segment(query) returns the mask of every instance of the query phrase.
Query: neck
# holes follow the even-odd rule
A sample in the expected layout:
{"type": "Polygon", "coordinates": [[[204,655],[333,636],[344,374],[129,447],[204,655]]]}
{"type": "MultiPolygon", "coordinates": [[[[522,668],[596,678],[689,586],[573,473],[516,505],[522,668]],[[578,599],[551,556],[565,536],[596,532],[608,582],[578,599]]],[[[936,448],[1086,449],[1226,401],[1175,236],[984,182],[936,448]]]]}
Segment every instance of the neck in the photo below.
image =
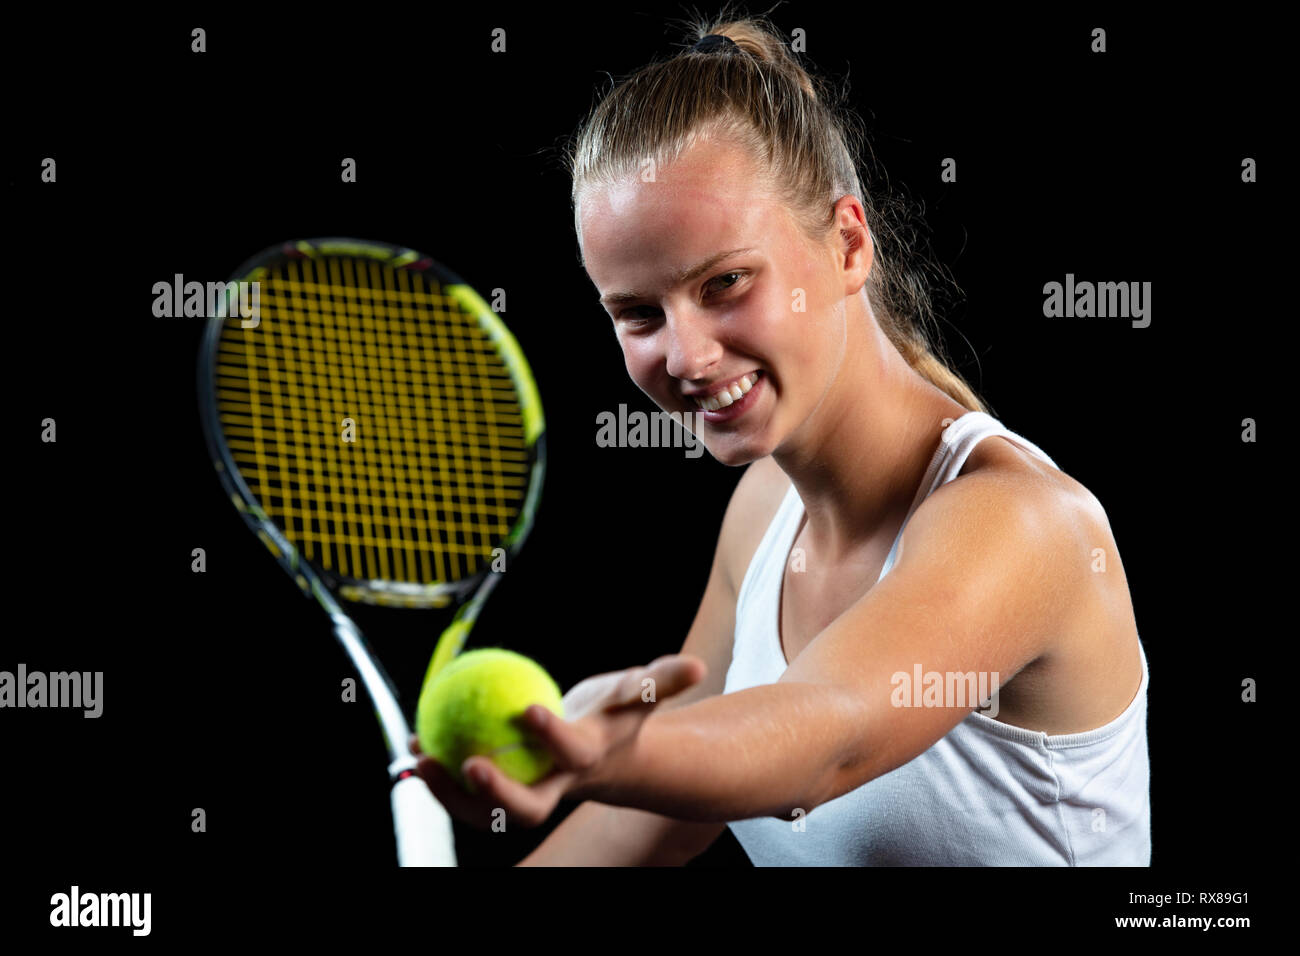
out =
{"type": "Polygon", "coordinates": [[[822,561],[834,562],[848,556],[863,545],[886,535],[892,540],[903,523],[928,466],[938,448],[944,418],[956,419],[969,411],[913,370],[872,320],[861,324],[867,341],[849,341],[845,359],[822,403],[772,456],[796,487],[807,515],[806,540],[822,561]]]}

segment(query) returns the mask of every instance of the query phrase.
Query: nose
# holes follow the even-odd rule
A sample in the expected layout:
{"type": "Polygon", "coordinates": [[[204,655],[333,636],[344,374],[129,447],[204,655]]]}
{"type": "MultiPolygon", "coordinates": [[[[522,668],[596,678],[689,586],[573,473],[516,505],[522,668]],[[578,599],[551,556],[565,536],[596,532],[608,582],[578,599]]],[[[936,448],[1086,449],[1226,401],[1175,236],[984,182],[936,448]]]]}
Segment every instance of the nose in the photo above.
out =
{"type": "Polygon", "coordinates": [[[667,344],[666,349],[666,367],[669,374],[678,380],[694,380],[704,377],[705,372],[718,361],[722,353],[722,347],[714,335],[709,318],[687,310],[666,313],[667,344]]]}

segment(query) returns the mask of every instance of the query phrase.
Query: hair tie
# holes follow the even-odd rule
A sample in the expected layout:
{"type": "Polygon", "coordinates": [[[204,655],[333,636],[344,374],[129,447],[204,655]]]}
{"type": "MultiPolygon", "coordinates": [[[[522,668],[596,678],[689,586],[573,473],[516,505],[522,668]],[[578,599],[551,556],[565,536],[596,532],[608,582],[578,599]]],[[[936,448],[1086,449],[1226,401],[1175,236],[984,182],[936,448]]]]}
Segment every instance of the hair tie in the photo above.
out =
{"type": "Polygon", "coordinates": [[[696,52],[705,54],[717,52],[728,53],[736,53],[740,52],[739,46],[729,36],[717,34],[708,34],[702,38],[691,48],[691,52],[696,52]]]}

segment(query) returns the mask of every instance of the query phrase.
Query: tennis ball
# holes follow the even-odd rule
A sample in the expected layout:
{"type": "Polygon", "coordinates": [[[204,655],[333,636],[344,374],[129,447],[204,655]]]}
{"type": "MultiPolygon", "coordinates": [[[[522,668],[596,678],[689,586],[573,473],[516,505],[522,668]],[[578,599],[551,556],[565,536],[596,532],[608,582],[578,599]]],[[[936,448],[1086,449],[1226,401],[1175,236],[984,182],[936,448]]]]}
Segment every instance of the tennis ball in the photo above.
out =
{"type": "Polygon", "coordinates": [[[557,684],[539,664],[525,656],[503,648],[483,648],[461,653],[437,672],[421,691],[416,718],[418,739],[423,752],[438,761],[462,786],[474,793],[474,787],[461,773],[461,764],[472,755],[485,755],[508,776],[527,785],[548,774],[554,762],[550,751],[533,737],[523,722],[524,711],[531,705],[539,703],[563,719],[562,694],[557,684]]]}

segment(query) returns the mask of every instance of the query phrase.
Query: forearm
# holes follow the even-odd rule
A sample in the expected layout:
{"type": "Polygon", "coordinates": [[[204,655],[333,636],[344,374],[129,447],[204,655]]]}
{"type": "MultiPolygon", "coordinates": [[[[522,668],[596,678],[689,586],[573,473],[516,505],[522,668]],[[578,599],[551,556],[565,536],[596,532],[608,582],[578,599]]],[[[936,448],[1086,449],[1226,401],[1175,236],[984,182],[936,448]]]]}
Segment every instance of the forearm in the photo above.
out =
{"type": "Polygon", "coordinates": [[[708,698],[674,710],[658,710],[646,718],[636,735],[609,753],[599,765],[580,777],[569,797],[642,809],[681,820],[719,822],[766,816],[789,820],[796,809],[809,811],[819,802],[843,765],[847,738],[857,731],[858,712],[834,689],[822,684],[780,682],[708,698]]]}
{"type": "Polygon", "coordinates": [[[588,800],[576,807],[535,850],[519,862],[516,866],[651,866],[678,865],[677,836],[687,824],[631,808],[610,806],[588,800]]]}

